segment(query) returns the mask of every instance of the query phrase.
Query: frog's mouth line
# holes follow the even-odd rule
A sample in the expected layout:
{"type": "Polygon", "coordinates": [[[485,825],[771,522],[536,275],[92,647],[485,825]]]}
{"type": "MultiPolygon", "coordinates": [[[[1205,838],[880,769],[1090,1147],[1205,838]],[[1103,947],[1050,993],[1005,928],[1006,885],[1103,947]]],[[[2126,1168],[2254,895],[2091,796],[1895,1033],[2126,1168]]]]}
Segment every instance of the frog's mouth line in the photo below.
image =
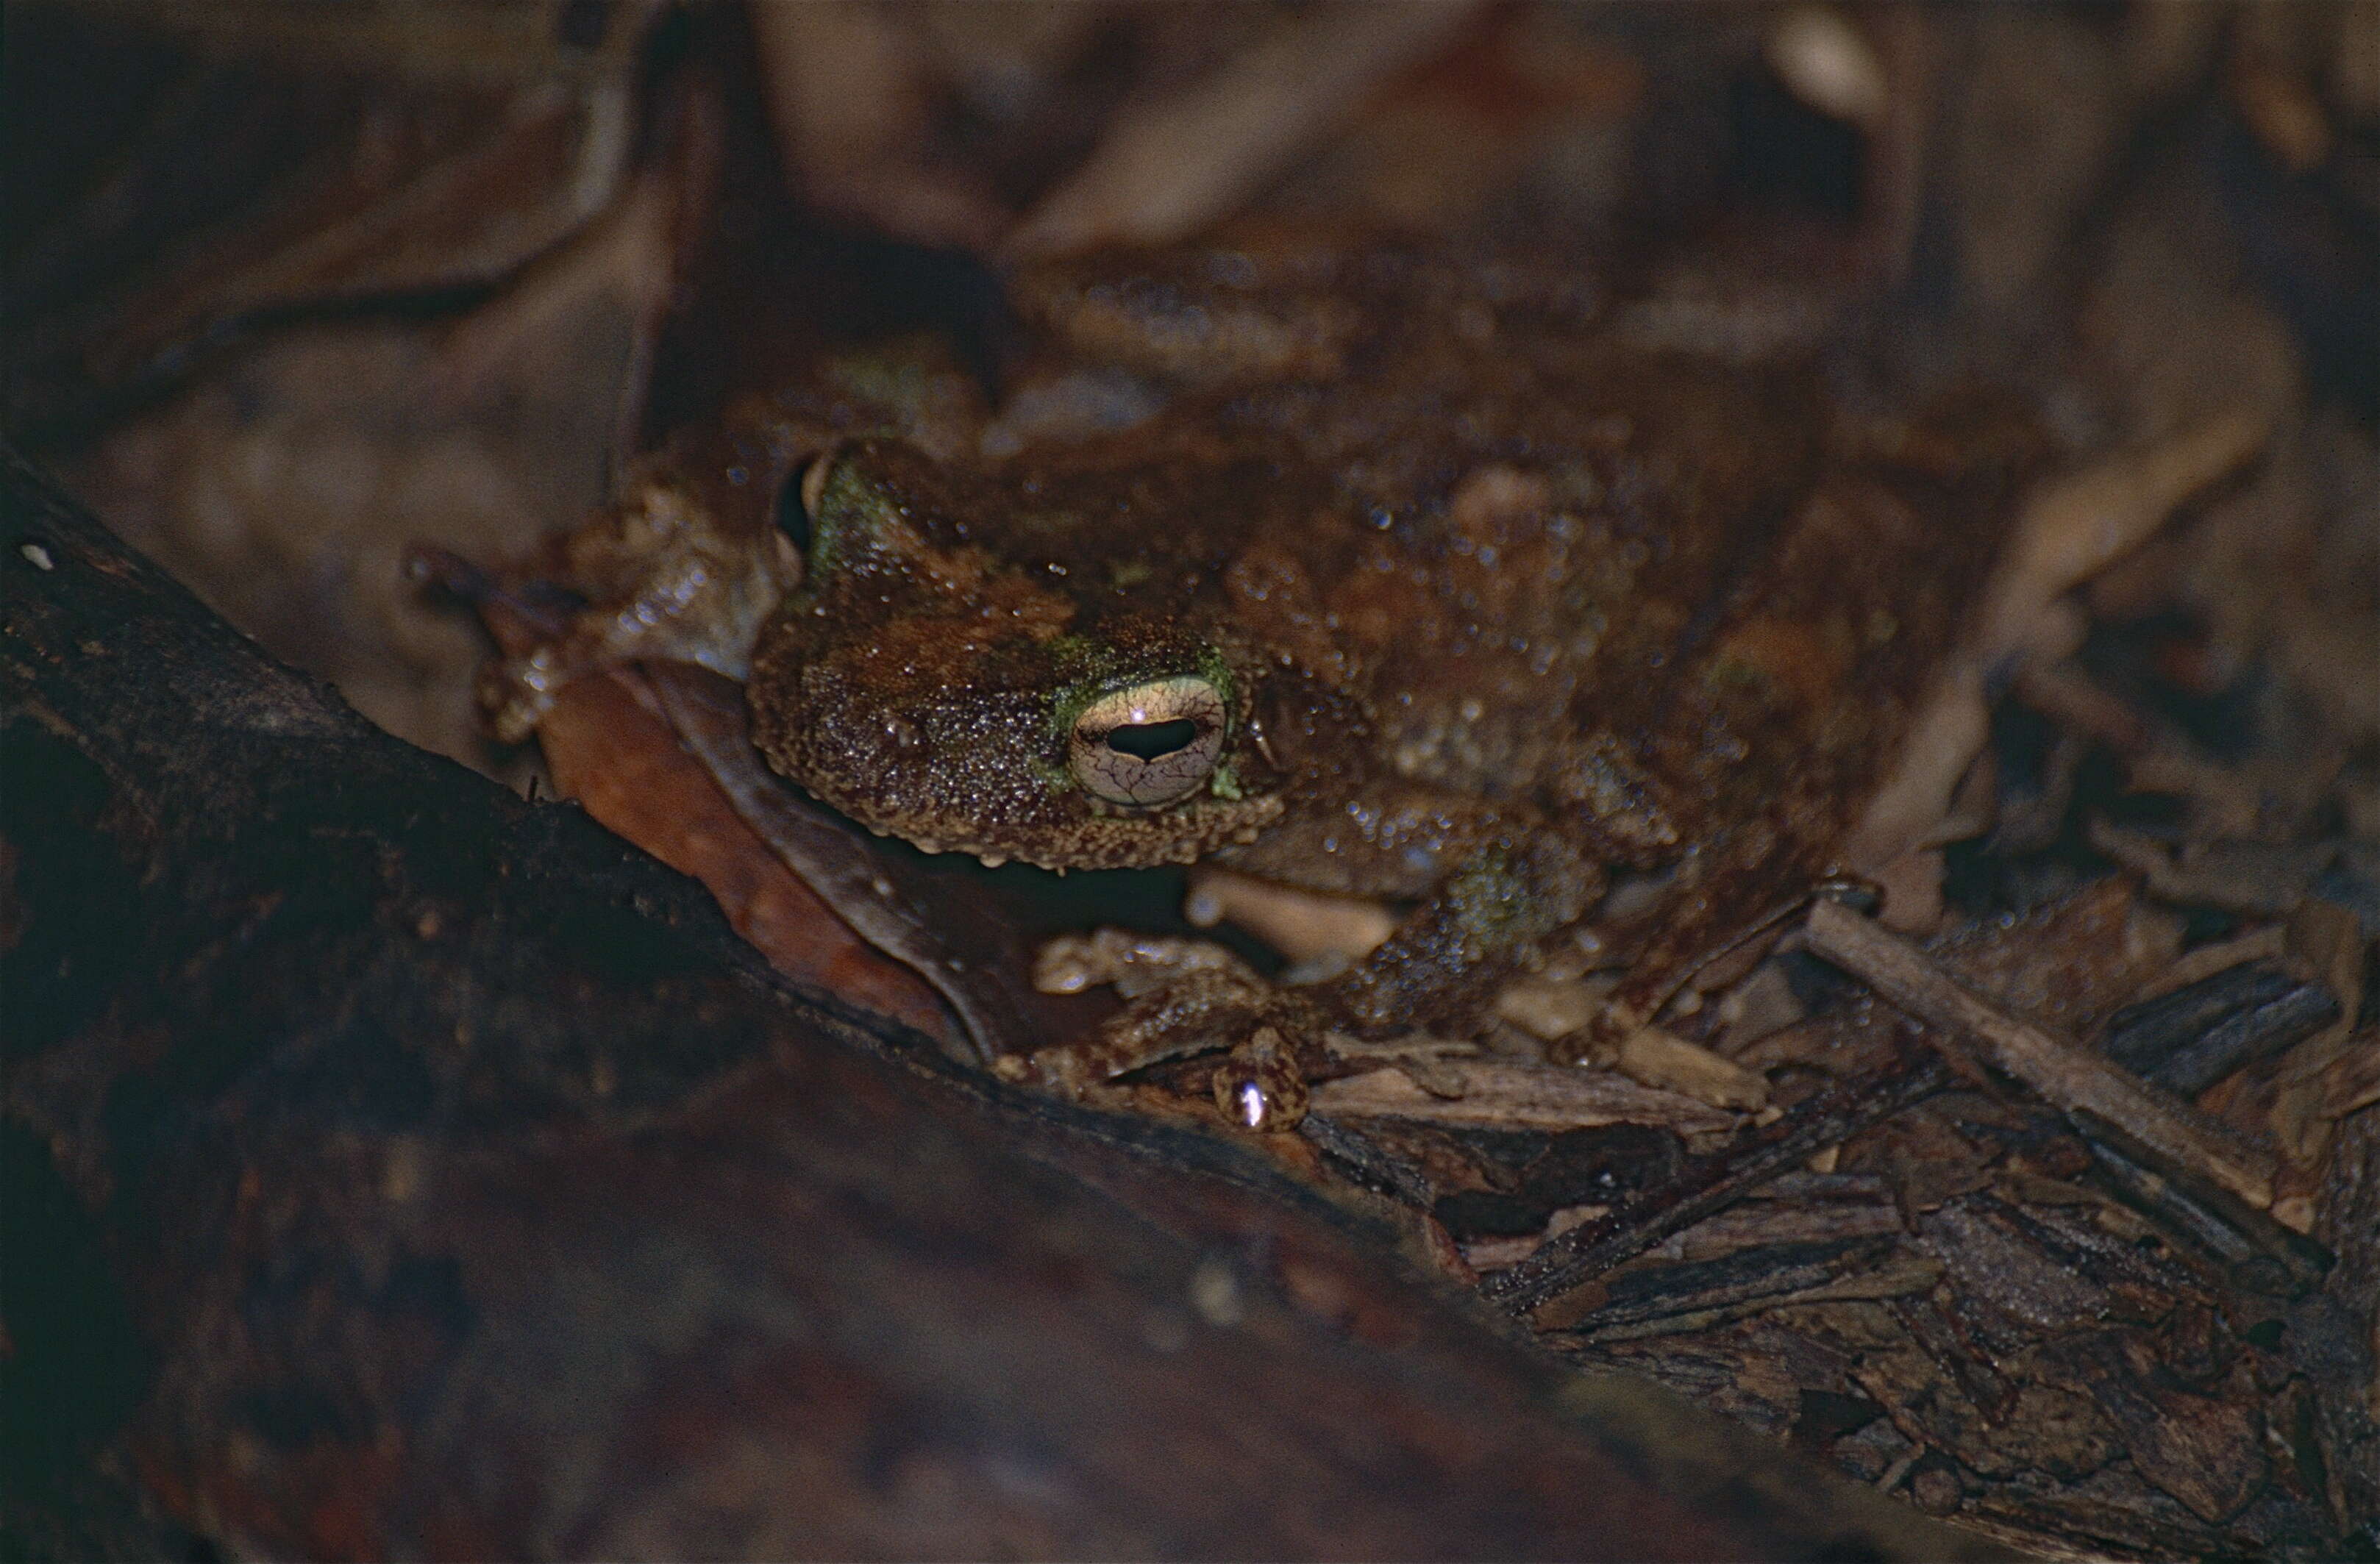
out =
{"type": "Polygon", "coordinates": [[[896,830],[871,821],[857,800],[839,799],[831,793],[817,792],[820,800],[849,817],[876,835],[905,841],[926,854],[963,853],[993,868],[1016,861],[1062,874],[1070,869],[1130,869],[1192,864],[1227,846],[1249,843],[1281,818],[1285,806],[1278,796],[1228,799],[1203,797],[1156,808],[1094,804],[1091,817],[1072,822],[1020,830],[999,845],[979,838],[971,822],[954,817],[896,830]]]}

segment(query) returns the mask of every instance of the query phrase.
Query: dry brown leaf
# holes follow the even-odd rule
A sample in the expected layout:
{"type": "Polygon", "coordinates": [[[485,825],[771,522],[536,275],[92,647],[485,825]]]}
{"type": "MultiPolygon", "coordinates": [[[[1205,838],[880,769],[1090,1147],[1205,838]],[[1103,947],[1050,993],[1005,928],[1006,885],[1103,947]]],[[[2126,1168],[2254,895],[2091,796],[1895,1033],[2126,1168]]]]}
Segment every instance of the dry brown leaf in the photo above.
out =
{"type": "Polygon", "coordinates": [[[555,785],[606,827],[706,886],[737,931],[785,976],[893,1018],[947,1045],[962,1041],[938,999],[922,979],[860,940],[746,824],[697,761],[681,750],[667,721],[638,695],[639,676],[623,669],[591,675],[565,688],[539,733],[555,785]]]}
{"type": "Polygon", "coordinates": [[[2188,952],[2143,986],[2127,1001],[2135,1004],[2166,995],[2246,963],[2278,958],[2284,952],[2286,931],[2283,925],[2274,924],[2188,952]]]}
{"type": "Polygon", "coordinates": [[[2108,458],[2038,490],[2028,502],[2010,544],[1985,591],[1977,631],[1937,677],[1890,770],[1845,843],[1845,859],[1858,872],[1875,876],[1927,837],[1949,813],[1960,782],[1982,748],[1987,731],[1985,688],[1988,673],[2013,657],[2063,655],[2043,642],[2044,625],[2058,623],[2058,600],[2149,537],[2188,495],[2233,469],[2262,447],[2269,430],[2264,419],[2236,411],[2215,415],[2146,448],[2108,458]]]}
{"type": "Polygon", "coordinates": [[[1477,0],[1414,0],[1389,7],[1351,0],[1329,0],[1282,26],[1189,90],[1132,107],[1111,122],[1089,161],[1039,203],[1002,241],[1012,261],[1047,259],[1111,244],[1156,244],[1184,237],[1227,213],[1337,127],[1375,86],[1444,45],[1480,8],[1477,0]]]}
{"type": "Polygon", "coordinates": [[[784,163],[805,200],[909,242],[988,250],[1013,216],[975,172],[926,161],[932,91],[925,40],[905,27],[900,12],[866,4],[808,2],[755,5],[748,10],[770,114],[784,163]]]}

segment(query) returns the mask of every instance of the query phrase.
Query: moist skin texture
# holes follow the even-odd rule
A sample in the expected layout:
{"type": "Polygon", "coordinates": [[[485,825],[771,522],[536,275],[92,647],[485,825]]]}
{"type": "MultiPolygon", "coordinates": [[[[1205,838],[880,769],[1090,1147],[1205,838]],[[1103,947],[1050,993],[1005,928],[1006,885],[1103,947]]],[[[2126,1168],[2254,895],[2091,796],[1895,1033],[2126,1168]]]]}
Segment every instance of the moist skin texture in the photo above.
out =
{"type": "MultiPolygon", "coordinates": [[[[1610,1024],[1641,1024],[1693,962],[1821,879],[1990,562],[2014,476],[2035,449],[2024,424],[1975,400],[1893,419],[1839,417],[1806,367],[1728,361],[1614,334],[1562,273],[1375,256],[1264,259],[1181,250],[1029,275],[1014,290],[1043,346],[989,419],[953,371],[908,348],[840,364],[656,466],[649,481],[687,488],[725,445],[788,474],[809,454],[800,577],[751,648],[747,694],[755,742],[778,772],[864,825],[927,847],[1070,869],[1214,860],[1281,883],[1411,904],[1398,934],[1337,980],[1288,995],[1203,1004],[1150,997],[1093,1074],[1154,1053],[1236,1044],[1257,1024],[1369,1032],[1465,1026],[1547,940],[1590,911],[1615,869],[1667,880],[1610,1024]]],[[[763,506],[743,496],[740,527],[749,551],[777,546],[763,506]]]]}

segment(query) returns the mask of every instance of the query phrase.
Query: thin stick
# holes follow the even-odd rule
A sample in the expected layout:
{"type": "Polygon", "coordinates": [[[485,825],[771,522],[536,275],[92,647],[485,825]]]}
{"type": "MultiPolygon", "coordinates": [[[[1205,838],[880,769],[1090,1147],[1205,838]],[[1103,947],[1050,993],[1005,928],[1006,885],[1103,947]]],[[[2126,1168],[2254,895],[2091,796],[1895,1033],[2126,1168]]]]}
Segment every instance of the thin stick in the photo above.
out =
{"type": "Polygon", "coordinates": [[[1840,904],[1821,901],[1812,908],[1806,938],[1808,950],[1859,977],[1908,1014],[1976,1043],[1998,1068],[2019,1079],[2063,1111],[2093,1113],[2160,1155],[2195,1171],[2259,1209],[2269,1208],[2273,1198],[2273,1158],[2250,1148],[2173,1097],[2132,1076],[2112,1061],[2063,1042],[2045,1030],[2008,1015],[1960,986],[1919,949],[1840,904]]]}

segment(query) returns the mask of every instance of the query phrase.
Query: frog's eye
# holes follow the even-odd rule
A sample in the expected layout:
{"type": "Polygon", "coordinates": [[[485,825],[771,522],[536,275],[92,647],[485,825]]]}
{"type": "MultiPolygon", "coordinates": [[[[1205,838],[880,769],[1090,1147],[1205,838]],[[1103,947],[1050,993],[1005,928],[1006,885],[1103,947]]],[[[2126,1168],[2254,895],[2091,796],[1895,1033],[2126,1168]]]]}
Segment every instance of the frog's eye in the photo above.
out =
{"type": "Polygon", "coordinates": [[[1221,752],[1227,724],[1223,701],[1213,684],[1202,677],[1183,675],[1146,683],[1107,695],[1088,706],[1076,719],[1070,740],[1069,765],[1075,778],[1096,797],[1119,805],[1156,806],[1188,796],[1207,782],[1221,752]]]}

